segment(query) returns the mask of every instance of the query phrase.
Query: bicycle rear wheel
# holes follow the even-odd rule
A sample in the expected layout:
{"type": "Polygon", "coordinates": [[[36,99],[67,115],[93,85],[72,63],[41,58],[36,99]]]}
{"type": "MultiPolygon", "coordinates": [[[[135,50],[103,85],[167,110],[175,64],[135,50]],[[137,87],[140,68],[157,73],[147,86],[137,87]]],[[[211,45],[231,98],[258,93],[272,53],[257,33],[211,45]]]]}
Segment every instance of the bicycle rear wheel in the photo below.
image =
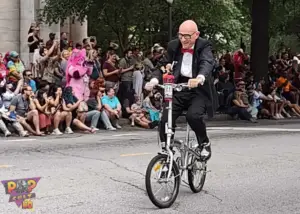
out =
{"type": "Polygon", "coordinates": [[[145,180],[147,193],[149,197],[153,204],[159,208],[169,208],[173,204],[177,197],[179,190],[180,183],[180,179],[179,170],[177,165],[174,160],[173,163],[170,179],[167,179],[170,164],[168,161],[168,156],[163,154],[159,154],[152,159],[149,164],[147,168],[145,180]],[[153,179],[157,182],[151,183],[151,177],[152,173],[158,175],[153,179]],[[161,190],[165,190],[165,194],[162,196],[157,195],[161,190]],[[155,191],[154,184],[161,186],[158,190],[155,191]]]}
{"type": "Polygon", "coordinates": [[[192,164],[191,168],[188,171],[188,182],[191,189],[194,193],[199,193],[203,188],[205,182],[206,176],[206,171],[207,169],[206,162],[204,162],[193,157],[192,164]]]}

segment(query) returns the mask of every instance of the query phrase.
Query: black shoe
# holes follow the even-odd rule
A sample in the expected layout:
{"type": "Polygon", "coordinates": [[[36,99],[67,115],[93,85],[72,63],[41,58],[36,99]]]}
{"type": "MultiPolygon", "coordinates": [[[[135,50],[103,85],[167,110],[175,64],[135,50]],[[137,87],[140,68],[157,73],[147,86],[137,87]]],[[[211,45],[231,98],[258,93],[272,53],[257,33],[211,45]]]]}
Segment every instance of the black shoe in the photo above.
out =
{"type": "Polygon", "coordinates": [[[159,122],[160,121],[154,121],[150,123],[149,124],[149,128],[152,129],[153,129],[158,126],[159,122]]]}
{"type": "Polygon", "coordinates": [[[211,153],[212,153],[211,149],[211,145],[209,141],[208,143],[205,143],[200,146],[202,148],[200,148],[201,150],[200,155],[202,159],[206,161],[210,159],[211,157],[211,153]]]}
{"type": "Polygon", "coordinates": [[[249,121],[253,123],[257,123],[258,121],[254,118],[250,118],[250,120],[249,121]]]}

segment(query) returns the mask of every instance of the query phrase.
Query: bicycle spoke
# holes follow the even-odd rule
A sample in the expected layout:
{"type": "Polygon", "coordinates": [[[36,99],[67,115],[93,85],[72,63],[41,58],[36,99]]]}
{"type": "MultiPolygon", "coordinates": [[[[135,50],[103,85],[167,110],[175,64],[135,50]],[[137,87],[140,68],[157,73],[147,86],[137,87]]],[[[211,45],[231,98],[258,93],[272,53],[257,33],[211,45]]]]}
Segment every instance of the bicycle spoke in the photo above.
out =
{"type": "Polygon", "coordinates": [[[155,197],[156,195],[163,187],[161,184],[161,188],[154,194],[155,197]]]}

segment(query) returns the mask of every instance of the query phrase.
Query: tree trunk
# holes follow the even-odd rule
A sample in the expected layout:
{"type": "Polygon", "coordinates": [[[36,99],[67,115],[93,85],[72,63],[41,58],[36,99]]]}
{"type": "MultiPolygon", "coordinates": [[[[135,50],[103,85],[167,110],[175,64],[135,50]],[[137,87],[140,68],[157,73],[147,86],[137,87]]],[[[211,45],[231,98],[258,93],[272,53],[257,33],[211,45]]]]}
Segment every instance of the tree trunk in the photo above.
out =
{"type": "Polygon", "coordinates": [[[269,18],[270,0],[253,0],[252,9],[252,23],[251,46],[251,68],[254,74],[255,80],[258,81],[263,77],[267,81],[268,66],[269,50],[269,18]]]}

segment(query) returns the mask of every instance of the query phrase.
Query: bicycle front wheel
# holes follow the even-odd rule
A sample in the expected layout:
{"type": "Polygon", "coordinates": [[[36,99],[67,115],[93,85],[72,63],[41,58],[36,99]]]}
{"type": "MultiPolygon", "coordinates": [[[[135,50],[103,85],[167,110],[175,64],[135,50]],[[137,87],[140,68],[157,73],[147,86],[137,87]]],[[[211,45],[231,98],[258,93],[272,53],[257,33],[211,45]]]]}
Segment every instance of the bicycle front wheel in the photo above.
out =
{"type": "Polygon", "coordinates": [[[203,188],[205,182],[206,176],[206,171],[207,169],[206,162],[201,161],[193,157],[194,161],[193,159],[191,167],[188,171],[188,182],[191,189],[194,193],[199,193],[203,188]]]}
{"type": "Polygon", "coordinates": [[[149,197],[153,204],[159,208],[169,208],[173,204],[177,197],[179,191],[180,181],[180,177],[179,170],[177,164],[173,160],[173,164],[170,178],[167,178],[170,165],[167,155],[159,154],[152,159],[149,164],[147,169],[146,174],[145,180],[147,193],[149,197]],[[158,187],[156,190],[156,183],[158,187]]]}

